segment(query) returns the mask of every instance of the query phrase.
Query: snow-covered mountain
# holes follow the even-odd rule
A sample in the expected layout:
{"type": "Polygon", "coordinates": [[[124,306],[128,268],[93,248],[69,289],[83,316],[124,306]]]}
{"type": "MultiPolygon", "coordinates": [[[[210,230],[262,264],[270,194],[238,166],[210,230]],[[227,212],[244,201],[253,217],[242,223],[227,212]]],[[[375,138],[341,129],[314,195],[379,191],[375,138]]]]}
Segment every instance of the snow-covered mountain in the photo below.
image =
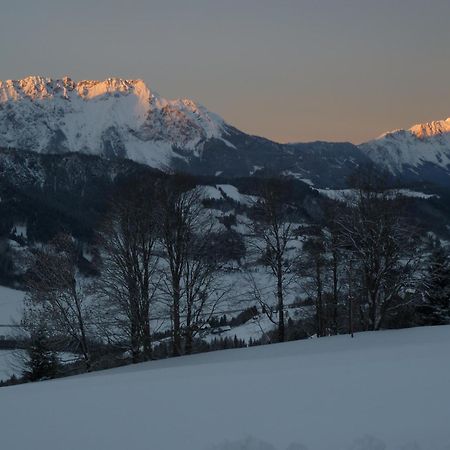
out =
{"type": "Polygon", "coordinates": [[[0,82],[0,147],[54,154],[77,152],[112,158],[116,157],[128,159],[159,169],[181,170],[198,175],[234,177],[262,174],[289,175],[321,187],[341,188],[345,186],[347,176],[361,165],[372,161],[406,181],[428,181],[450,186],[450,119],[415,126],[408,130],[396,130],[359,146],[347,143],[313,142],[309,143],[281,144],[260,137],[248,135],[226,123],[222,118],[189,99],[166,100],[153,91],[141,80],[128,80],[117,78],[109,78],[103,81],[84,81],[76,82],[69,78],[55,79],[33,76],[20,80],[0,82]]]}
{"type": "Polygon", "coordinates": [[[57,153],[78,152],[103,156],[127,158],[160,169],[181,170],[201,175],[248,176],[262,170],[277,174],[288,173],[298,178],[310,180],[321,186],[333,186],[342,184],[348,174],[367,158],[352,144],[319,142],[307,144],[280,144],[244,133],[229,125],[222,118],[189,99],[166,100],[148,88],[142,80],[126,80],[114,77],[103,81],[86,81],[74,82],[71,78],[55,79],[33,76],[20,80],[0,82],[0,147],[34,151],[40,153],[57,153]]]}
{"type": "Polygon", "coordinates": [[[376,163],[382,166],[395,175],[399,175],[408,179],[450,183],[450,117],[444,120],[415,125],[407,130],[401,129],[386,133],[376,139],[363,144],[359,148],[376,163]]]}
{"type": "Polygon", "coordinates": [[[167,100],[150,90],[142,80],[129,80],[110,78],[103,81],[85,81],[75,82],[69,78],[57,79],[31,76],[21,80],[0,82],[0,146],[48,153],[77,152],[124,157],[156,167],[169,166],[172,158],[183,158],[173,151],[173,147],[189,150],[194,154],[201,150],[203,142],[208,139],[221,137],[224,132],[224,123],[222,119],[189,99],[167,100]]]}

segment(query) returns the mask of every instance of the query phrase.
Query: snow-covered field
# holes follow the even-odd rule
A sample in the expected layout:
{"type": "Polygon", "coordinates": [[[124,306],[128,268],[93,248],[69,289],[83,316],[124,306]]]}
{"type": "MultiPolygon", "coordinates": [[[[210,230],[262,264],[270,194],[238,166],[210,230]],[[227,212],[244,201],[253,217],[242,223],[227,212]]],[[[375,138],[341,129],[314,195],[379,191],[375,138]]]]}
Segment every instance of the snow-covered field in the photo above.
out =
{"type": "Polygon", "coordinates": [[[22,310],[23,300],[25,293],[22,291],[17,290],[2,286],[0,286],[0,324],[10,324],[13,319],[17,319],[20,315],[22,310]]]}
{"type": "Polygon", "coordinates": [[[20,375],[20,371],[16,364],[14,356],[17,351],[13,350],[0,350],[0,381],[9,379],[12,375],[16,375],[16,376],[20,375]]]}
{"type": "Polygon", "coordinates": [[[450,326],[357,334],[354,339],[344,336],[211,353],[158,361],[75,377],[0,389],[0,447],[9,450],[196,450],[286,450],[448,450],[450,445],[450,326]]]}
{"type": "Polygon", "coordinates": [[[23,306],[24,292],[1,286],[0,287],[0,340],[2,336],[8,337],[15,334],[14,327],[9,326],[20,322],[23,306]]]}

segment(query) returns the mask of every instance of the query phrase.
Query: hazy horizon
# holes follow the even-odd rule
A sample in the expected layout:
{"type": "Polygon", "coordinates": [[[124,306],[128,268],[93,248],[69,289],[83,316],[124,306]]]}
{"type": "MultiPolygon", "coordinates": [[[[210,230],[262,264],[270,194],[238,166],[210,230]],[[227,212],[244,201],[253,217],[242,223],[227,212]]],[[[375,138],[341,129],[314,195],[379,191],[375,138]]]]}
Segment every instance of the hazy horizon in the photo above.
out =
{"type": "Polygon", "coordinates": [[[67,75],[75,79],[103,79],[113,76],[144,79],[151,89],[168,98],[187,97],[201,103],[241,130],[282,142],[322,140],[360,142],[374,138],[384,132],[450,116],[450,90],[447,86],[450,73],[450,31],[446,23],[450,13],[450,1],[432,0],[425,5],[418,0],[378,1],[361,0],[281,1],[256,0],[219,2],[213,1],[154,1],[134,0],[127,2],[99,0],[93,4],[85,0],[63,4],[54,0],[18,0],[2,6],[0,19],[1,61],[0,79],[19,79],[31,74],[57,78],[67,75]]]}

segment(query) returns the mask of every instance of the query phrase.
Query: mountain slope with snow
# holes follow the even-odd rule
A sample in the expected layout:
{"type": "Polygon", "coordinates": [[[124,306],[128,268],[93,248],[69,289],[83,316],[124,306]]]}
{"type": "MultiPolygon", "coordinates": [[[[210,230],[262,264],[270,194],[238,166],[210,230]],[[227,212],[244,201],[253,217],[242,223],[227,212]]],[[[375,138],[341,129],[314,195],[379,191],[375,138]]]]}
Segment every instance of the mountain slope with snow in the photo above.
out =
{"type": "Polygon", "coordinates": [[[415,125],[407,130],[398,130],[383,134],[377,139],[362,144],[359,148],[377,164],[381,165],[395,175],[399,175],[414,180],[443,181],[450,185],[450,118],[444,120],[415,125]]]}
{"type": "Polygon", "coordinates": [[[357,334],[354,339],[344,336],[209,353],[157,361],[79,376],[0,389],[0,415],[2,448],[13,450],[32,448],[51,450],[121,450],[128,448],[135,450],[287,450],[329,450],[445,450],[450,443],[448,374],[450,370],[450,326],[433,327],[357,334]]]}
{"type": "Polygon", "coordinates": [[[159,168],[170,165],[171,158],[182,156],[173,152],[173,147],[187,149],[195,153],[201,150],[203,141],[214,137],[219,138],[224,131],[224,120],[189,99],[167,100],[150,90],[142,80],[128,80],[112,78],[102,81],[81,81],[77,83],[69,78],[55,79],[32,76],[21,80],[0,81],[0,147],[23,149],[46,153],[78,152],[124,157],[159,168]]]}
{"type": "Polygon", "coordinates": [[[57,79],[32,76],[21,80],[10,80],[0,83],[0,148],[27,150],[43,153],[57,153],[78,152],[98,155],[109,158],[114,157],[127,158],[159,169],[180,170],[200,175],[248,176],[262,170],[272,174],[279,174],[288,171],[298,178],[311,180],[325,187],[341,183],[366,157],[351,143],[316,143],[284,145],[244,133],[227,124],[223,119],[189,99],[166,100],[148,88],[142,80],[126,80],[114,77],[103,81],[85,81],[75,82],[69,78],[57,79]]]}
{"type": "Polygon", "coordinates": [[[288,144],[280,144],[260,137],[248,135],[226,123],[222,118],[189,99],[167,100],[155,93],[141,80],[110,78],[103,81],[74,81],[70,78],[54,79],[36,76],[31,76],[20,80],[0,81],[0,148],[28,150],[40,153],[58,153],[77,152],[98,155],[108,158],[125,158],[163,170],[180,170],[199,175],[237,177],[258,174],[287,174],[302,180],[306,179],[318,187],[343,188],[348,175],[360,166],[371,161],[408,181],[427,181],[450,185],[450,119],[417,125],[407,130],[397,130],[359,146],[348,143],[317,142],[288,144]]]}

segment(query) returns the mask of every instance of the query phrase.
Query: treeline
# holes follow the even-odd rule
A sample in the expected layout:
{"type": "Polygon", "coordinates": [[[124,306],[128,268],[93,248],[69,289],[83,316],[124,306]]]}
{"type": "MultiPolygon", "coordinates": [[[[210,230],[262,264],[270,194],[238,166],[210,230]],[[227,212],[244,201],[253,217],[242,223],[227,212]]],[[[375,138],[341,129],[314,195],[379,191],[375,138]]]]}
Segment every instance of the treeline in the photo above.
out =
{"type": "Polygon", "coordinates": [[[437,237],[416,225],[413,217],[408,214],[408,199],[393,187],[387,175],[366,166],[349,179],[350,190],[340,194],[341,198],[324,211],[324,225],[311,228],[295,268],[297,276],[304,277],[303,286],[314,312],[313,320],[303,324],[310,333],[320,336],[348,333],[352,335],[357,331],[375,331],[384,328],[399,328],[426,325],[450,324],[450,252],[437,237]]]}
{"type": "Polygon", "coordinates": [[[88,256],[72,236],[60,233],[47,244],[30,250],[26,278],[27,294],[22,325],[30,340],[30,349],[25,376],[31,380],[54,376],[57,371],[56,351],[61,349],[79,354],[82,362],[78,369],[88,371],[123,363],[128,359],[135,362],[220,348],[233,348],[245,345],[244,341],[224,339],[206,342],[203,338],[209,327],[220,321],[220,305],[234,297],[242,303],[242,312],[231,325],[242,323],[262,314],[274,325],[275,332],[263,332],[261,340],[252,340],[251,345],[293,339],[386,328],[450,323],[450,268],[448,248],[416,226],[406,213],[406,199],[393,189],[388,177],[367,167],[349,180],[350,189],[337,201],[331,201],[321,208],[315,223],[306,222],[291,194],[289,183],[280,178],[259,180],[255,199],[246,209],[247,219],[240,234],[234,230],[235,219],[221,220],[225,228],[219,226],[219,221],[205,205],[202,187],[192,178],[178,175],[150,180],[144,177],[120,185],[111,200],[109,210],[97,228],[95,251],[88,256]],[[243,295],[224,282],[223,267],[230,258],[240,263],[249,290],[243,295]],[[253,263],[265,268],[270,289],[249,269],[253,263]],[[294,307],[307,312],[300,320],[287,316],[294,307]],[[296,305],[288,302],[294,292],[299,299],[296,305]],[[166,336],[156,341],[158,335],[166,336]]]}

